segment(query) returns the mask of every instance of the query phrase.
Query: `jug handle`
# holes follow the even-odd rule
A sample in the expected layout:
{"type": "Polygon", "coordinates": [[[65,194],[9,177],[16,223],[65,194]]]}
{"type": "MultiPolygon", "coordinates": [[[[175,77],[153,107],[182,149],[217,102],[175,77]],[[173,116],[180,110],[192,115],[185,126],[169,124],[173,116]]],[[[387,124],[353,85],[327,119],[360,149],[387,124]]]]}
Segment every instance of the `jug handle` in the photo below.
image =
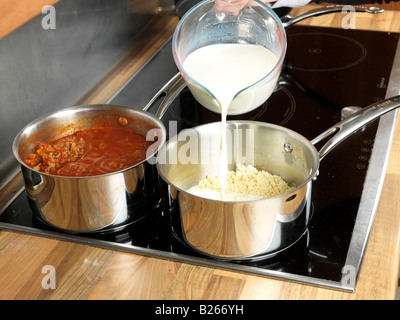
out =
{"type": "Polygon", "coordinates": [[[399,95],[378,102],[370,105],[352,114],[328,129],[312,140],[311,143],[314,145],[332,135],[334,135],[319,151],[319,158],[321,160],[332,150],[343,141],[358,130],[370,122],[391,111],[400,107],[400,95],[399,95]]]}
{"type": "Polygon", "coordinates": [[[186,84],[183,78],[179,72],[173,76],[153,97],[143,109],[145,111],[152,107],[154,103],[163,97],[163,99],[157,111],[156,115],[160,120],[167,110],[170,105],[180,93],[184,88],[186,84]]]}

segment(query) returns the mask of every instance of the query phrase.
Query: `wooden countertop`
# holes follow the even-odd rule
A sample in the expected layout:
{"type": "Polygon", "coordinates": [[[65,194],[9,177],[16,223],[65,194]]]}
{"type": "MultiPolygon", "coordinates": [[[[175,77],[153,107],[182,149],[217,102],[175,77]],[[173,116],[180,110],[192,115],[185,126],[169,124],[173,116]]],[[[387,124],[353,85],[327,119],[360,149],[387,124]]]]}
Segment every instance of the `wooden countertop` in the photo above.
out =
{"type": "MultiPolygon", "coordinates": [[[[0,299],[234,299],[394,299],[397,291],[399,264],[400,214],[400,125],[397,126],[382,194],[354,293],[324,288],[266,277],[247,274],[132,254],[20,233],[0,230],[0,299]],[[45,276],[41,269],[48,265],[54,266],[56,273],[56,289],[42,289],[42,281],[45,276]]],[[[157,23],[161,30],[152,35],[151,40],[143,49],[133,51],[108,82],[89,99],[90,103],[101,103],[107,100],[112,94],[172,33],[177,20],[170,17],[161,17],[157,23]]],[[[400,12],[388,11],[378,15],[356,14],[356,28],[400,32],[400,12]]],[[[303,24],[333,27],[341,27],[342,14],[332,14],[306,20],[303,24]]],[[[309,8],[296,9],[297,14],[309,8]]]]}

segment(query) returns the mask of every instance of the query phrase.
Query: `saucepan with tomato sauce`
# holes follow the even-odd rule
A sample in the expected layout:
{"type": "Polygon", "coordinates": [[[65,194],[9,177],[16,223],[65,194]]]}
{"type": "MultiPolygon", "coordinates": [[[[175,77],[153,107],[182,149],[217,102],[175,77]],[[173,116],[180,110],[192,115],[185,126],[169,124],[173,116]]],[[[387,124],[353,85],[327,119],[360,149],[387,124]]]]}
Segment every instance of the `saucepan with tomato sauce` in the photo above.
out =
{"type": "Polygon", "coordinates": [[[13,144],[14,155],[20,163],[30,204],[36,216],[49,225],[70,232],[93,232],[126,225],[143,218],[160,199],[156,181],[158,177],[155,164],[150,161],[165,142],[166,138],[166,130],[159,118],[141,109],[110,105],[87,105],[67,108],[44,116],[27,125],[16,137],[13,144]]]}

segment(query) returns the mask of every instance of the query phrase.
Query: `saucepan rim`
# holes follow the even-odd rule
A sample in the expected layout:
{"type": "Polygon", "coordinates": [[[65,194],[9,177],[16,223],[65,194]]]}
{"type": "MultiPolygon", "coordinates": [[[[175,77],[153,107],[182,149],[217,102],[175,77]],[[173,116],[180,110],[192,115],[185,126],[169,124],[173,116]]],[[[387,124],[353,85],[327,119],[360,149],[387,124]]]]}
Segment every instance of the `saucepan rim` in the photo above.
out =
{"type": "Polygon", "coordinates": [[[131,107],[112,104],[89,104],[87,105],[80,105],[62,108],[54,112],[51,112],[41,116],[31,122],[21,129],[14,139],[12,146],[13,153],[18,162],[26,168],[35,172],[41,175],[49,176],[54,178],[67,179],[89,179],[113,175],[130,170],[146,162],[155,155],[158,151],[166,142],[166,137],[167,135],[165,126],[160,119],[148,112],[136,107],[131,107]],[[156,150],[149,155],[143,160],[129,167],[116,171],[99,175],[83,176],[66,176],[56,175],[35,170],[24,162],[20,155],[20,146],[29,136],[29,131],[33,131],[38,125],[52,118],[56,118],[64,113],[93,112],[102,110],[106,111],[118,111],[118,110],[131,112],[141,114],[145,119],[146,117],[158,125],[153,129],[159,129],[161,130],[157,141],[159,144],[156,150]],[[24,134],[28,135],[24,140],[23,137],[24,134]]]}

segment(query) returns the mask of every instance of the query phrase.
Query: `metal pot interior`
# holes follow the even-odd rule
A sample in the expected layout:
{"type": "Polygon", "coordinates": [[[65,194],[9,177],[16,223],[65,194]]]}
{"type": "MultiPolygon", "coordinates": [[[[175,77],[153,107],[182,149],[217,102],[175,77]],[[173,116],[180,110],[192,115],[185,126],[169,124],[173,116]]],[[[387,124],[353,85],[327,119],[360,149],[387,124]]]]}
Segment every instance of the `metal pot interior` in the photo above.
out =
{"type": "MultiPolygon", "coordinates": [[[[22,129],[13,141],[13,153],[17,160],[25,167],[24,160],[37,144],[40,141],[49,142],[80,130],[99,127],[110,126],[119,127],[118,120],[121,116],[128,118],[128,123],[126,127],[133,129],[138,133],[145,136],[151,134],[149,138],[158,141],[157,145],[162,146],[166,139],[166,130],[162,122],[152,115],[137,108],[132,108],[114,105],[86,105],[66,108],[51,114],[45,115],[32,122],[22,129]]],[[[158,150],[154,150],[154,153],[158,150]]]]}
{"type": "MultiPolygon", "coordinates": [[[[252,121],[227,121],[228,160],[228,169],[232,171],[237,163],[255,166],[259,170],[266,170],[272,174],[279,175],[291,185],[299,188],[307,183],[317,172],[319,164],[318,153],[314,147],[307,139],[293,131],[276,125],[252,121]]],[[[216,122],[185,130],[169,140],[167,144],[161,149],[158,158],[158,165],[159,173],[166,182],[181,191],[185,191],[209,175],[219,175],[220,138],[221,122],[216,122]]]]}

